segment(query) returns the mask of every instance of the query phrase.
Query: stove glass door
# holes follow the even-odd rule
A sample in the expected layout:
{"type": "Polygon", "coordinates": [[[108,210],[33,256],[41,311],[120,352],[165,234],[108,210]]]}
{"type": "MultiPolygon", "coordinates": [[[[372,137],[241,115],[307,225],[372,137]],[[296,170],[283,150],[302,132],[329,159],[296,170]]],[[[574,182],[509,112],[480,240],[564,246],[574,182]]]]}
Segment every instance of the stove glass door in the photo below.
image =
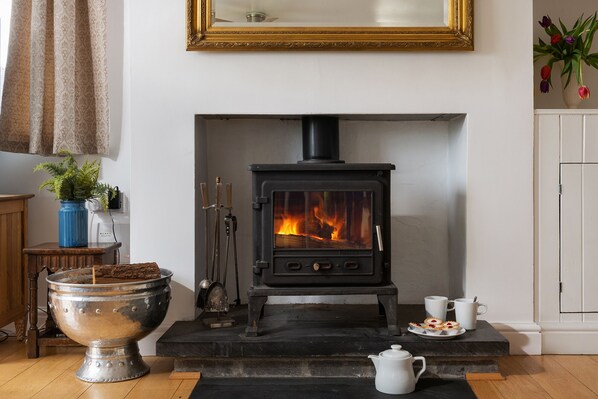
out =
{"type": "Polygon", "coordinates": [[[273,217],[274,249],[372,249],[372,191],[274,191],[273,196],[273,217]]]}

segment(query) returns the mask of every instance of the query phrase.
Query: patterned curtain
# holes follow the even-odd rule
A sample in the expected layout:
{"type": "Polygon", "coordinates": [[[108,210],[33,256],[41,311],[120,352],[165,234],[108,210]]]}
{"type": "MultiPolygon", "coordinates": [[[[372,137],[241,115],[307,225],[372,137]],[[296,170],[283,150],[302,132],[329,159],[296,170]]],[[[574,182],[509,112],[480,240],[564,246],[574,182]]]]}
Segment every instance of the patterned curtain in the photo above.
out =
{"type": "Polygon", "coordinates": [[[109,121],[106,56],[106,0],[13,0],[8,54],[0,116],[0,151],[50,155],[66,149],[75,154],[104,154],[108,153],[109,121]]]}

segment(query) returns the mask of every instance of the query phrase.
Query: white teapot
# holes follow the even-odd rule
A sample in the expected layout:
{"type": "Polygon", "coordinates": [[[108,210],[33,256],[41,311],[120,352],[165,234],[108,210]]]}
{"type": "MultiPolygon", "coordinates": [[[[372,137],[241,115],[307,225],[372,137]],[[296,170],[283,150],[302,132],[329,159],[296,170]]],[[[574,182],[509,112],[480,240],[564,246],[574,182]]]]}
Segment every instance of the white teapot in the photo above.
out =
{"type": "Polygon", "coordinates": [[[424,357],[418,356],[414,357],[408,352],[401,349],[401,345],[391,345],[391,349],[379,353],[379,355],[371,355],[367,356],[373,361],[376,370],[375,385],[377,390],[383,393],[390,394],[407,394],[413,392],[416,384],[419,378],[426,369],[426,362],[424,357]],[[414,376],[413,363],[418,360],[422,360],[422,369],[414,376]]]}

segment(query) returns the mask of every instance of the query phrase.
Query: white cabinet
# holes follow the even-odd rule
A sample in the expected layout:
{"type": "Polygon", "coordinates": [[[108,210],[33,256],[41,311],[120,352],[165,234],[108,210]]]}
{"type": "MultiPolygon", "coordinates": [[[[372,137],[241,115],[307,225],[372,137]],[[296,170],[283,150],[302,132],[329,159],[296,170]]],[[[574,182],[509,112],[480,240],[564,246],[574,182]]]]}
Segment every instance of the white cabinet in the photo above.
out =
{"type": "Polygon", "coordinates": [[[536,111],[535,126],[535,232],[536,306],[537,320],[542,329],[543,353],[598,353],[598,110],[544,110],[536,111]]]}

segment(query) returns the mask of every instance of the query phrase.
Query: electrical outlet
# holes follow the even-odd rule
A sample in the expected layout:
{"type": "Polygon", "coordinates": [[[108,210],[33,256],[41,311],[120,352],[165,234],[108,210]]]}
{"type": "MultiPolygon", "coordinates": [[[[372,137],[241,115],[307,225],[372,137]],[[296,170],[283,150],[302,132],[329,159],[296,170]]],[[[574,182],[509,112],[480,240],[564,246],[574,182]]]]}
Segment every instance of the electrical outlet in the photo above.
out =
{"type": "Polygon", "coordinates": [[[130,227],[128,215],[121,212],[112,211],[112,213],[104,212],[99,212],[95,213],[91,222],[90,237],[90,242],[111,242],[118,241],[123,244],[119,251],[120,259],[120,263],[130,263],[130,227]]]}
{"type": "Polygon", "coordinates": [[[113,235],[112,232],[108,231],[99,231],[98,243],[99,242],[109,242],[113,239],[113,235]]]}
{"type": "Polygon", "coordinates": [[[101,242],[113,242],[115,241],[113,232],[111,219],[104,214],[98,214],[97,224],[96,222],[93,227],[93,234],[96,237],[92,237],[92,241],[101,242]]]}

